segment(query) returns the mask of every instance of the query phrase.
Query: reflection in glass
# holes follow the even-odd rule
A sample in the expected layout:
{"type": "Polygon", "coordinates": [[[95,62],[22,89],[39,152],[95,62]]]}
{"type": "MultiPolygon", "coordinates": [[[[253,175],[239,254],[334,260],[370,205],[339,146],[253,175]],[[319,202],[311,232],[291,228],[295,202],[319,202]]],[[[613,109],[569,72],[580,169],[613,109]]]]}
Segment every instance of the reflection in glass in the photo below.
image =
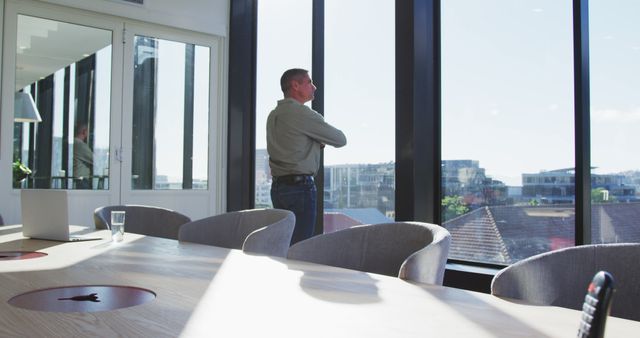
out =
{"type": "Polygon", "coordinates": [[[590,0],[590,42],[591,156],[592,169],[591,189],[591,205],[592,243],[640,242],[640,159],[637,155],[637,136],[640,130],[640,56],[640,38],[637,33],[640,29],[640,24],[637,19],[640,14],[640,2],[617,0],[590,0]]]}
{"type": "MultiPolygon", "coordinates": [[[[16,119],[14,126],[14,188],[108,189],[109,127],[111,75],[111,31],[22,15],[18,15],[15,94],[32,97],[42,122],[26,122],[22,119],[16,119]],[[18,163],[32,172],[25,178],[21,173],[18,163]]],[[[16,118],[24,105],[16,101],[16,118]]]]}
{"type": "Polygon", "coordinates": [[[442,2],[442,208],[443,224],[453,236],[449,258],[476,262],[506,265],[535,254],[574,245],[575,213],[573,90],[572,11],[571,1],[536,0],[526,1],[494,0],[487,1],[465,0],[451,0],[442,2]]]}
{"type": "Polygon", "coordinates": [[[132,146],[132,189],[207,189],[209,90],[209,48],[195,45],[143,36],[134,36],[134,76],[132,146]]]}

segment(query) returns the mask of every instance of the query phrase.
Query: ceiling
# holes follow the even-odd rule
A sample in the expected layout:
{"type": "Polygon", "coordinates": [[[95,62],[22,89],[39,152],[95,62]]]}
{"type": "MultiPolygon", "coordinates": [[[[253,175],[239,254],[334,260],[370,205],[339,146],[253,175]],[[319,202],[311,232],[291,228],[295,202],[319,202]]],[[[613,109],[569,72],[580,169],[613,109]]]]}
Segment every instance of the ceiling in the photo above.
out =
{"type": "Polygon", "coordinates": [[[16,70],[16,92],[26,86],[90,55],[110,45],[112,41],[112,31],[101,29],[23,15],[18,15],[16,70]]]}

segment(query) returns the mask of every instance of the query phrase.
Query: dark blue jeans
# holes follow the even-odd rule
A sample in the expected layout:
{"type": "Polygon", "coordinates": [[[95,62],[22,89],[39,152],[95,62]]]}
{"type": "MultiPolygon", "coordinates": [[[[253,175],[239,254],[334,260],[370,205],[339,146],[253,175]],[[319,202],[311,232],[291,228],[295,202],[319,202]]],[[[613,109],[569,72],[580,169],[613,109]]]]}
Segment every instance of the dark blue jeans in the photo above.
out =
{"type": "Polygon", "coordinates": [[[273,181],[271,189],[271,197],[274,208],[290,210],[295,214],[296,222],[293,234],[291,241],[291,245],[299,241],[309,238],[313,236],[316,218],[316,187],[314,182],[311,178],[296,184],[286,184],[273,181]]]}

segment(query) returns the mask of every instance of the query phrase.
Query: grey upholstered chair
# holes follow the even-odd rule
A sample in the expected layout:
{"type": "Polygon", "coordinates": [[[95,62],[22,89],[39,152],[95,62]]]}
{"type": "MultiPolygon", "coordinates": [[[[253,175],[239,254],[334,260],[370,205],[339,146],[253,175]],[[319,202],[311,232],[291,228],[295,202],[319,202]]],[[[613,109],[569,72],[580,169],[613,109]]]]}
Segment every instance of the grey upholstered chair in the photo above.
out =
{"type": "Polygon", "coordinates": [[[291,211],[279,209],[251,209],[220,214],[191,222],[183,225],[179,232],[179,240],[235,249],[241,249],[246,252],[274,256],[285,257],[287,252],[295,224],[295,216],[291,211]]]}
{"type": "Polygon", "coordinates": [[[403,279],[432,284],[442,284],[444,275],[445,266],[450,246],[451,236],[445,228],[433,224],[414,222],[396,222],[390,223],[357,226],[318,236],[299,242],[290,247],[287,258],[293,259],[398,277],[403,279]]]}
{"type": "Polygon", "coordinates": [[[133,205],[117,205],[113,206],[108,206],[97,208],[94,212],[94,221],[96,229],[110,229],[110,213],[115,210],[126,212],[125,223],[125,232],[141,234],[150,236],[174,239],[178,239],[178,232],[181,225],[190,222],[190,218],[178,212],[168,209],[153,206],[133,205]]]}
{"type": "Polygon", "coordinates": [[[524,300],[530,303],[540,305],[550,305],[581,310],[588,285],[596,272],[603,270],[611,273],[616,283],[611,308],[611,315],[633,320],[640,321],[640,313],[638,306],[640,299],[640,244],[636,243],[630,244],[603,244],[587,245],[565,248],[533,256],[516,263],[498,272],[492,280],[491,293],[496,296],[524,300]]]}

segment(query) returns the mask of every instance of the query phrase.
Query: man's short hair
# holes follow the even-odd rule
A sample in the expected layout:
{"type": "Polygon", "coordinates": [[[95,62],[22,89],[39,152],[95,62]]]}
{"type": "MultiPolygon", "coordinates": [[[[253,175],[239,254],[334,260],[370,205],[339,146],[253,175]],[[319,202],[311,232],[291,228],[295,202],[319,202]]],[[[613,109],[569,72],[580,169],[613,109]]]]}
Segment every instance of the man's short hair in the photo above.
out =
{"type": "Polygon", "coordinates": [[[303,69],[299,68],[294,68],[285,71],[281,77],[280,81],[282,92],[285,94],[287,94],[291,87],[291,82],[294,81],[298,81],[298,82],[302,81],[303,77],[308,74],[308,70],[303,69]]]}
{"type": "Polygon", "coordinates": [[[80,123],[75,125],[74,135],[79,135],[84,129],[88,129],[88,125],[85,123],[80,123]]]}

